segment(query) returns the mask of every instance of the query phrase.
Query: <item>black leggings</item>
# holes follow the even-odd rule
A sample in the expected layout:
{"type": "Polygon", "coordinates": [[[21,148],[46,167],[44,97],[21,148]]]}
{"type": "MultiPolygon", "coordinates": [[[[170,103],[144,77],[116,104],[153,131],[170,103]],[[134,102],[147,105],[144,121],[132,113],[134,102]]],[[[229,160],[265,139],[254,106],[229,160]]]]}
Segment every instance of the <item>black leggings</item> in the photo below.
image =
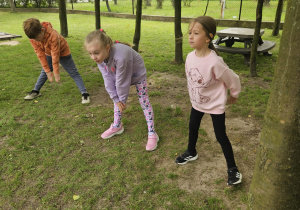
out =
{"type": "MultiPolygon", "coordinates": [[[[227,163],[227,167],[230,168],[235,167],[236,165],[232,148],[231,144],[228,138],[226,133],[225,118],[225,113],[221,114],[211,114],[215,135],[222,148],[223,153],[225,157],[227,163]]],[[[190,116],[189,131],[189,137],[188,150],[191,154],[196,152],[196,146],[201,120],[205,113],[198,111],[193,108],[192,108],[190,116]]]]}

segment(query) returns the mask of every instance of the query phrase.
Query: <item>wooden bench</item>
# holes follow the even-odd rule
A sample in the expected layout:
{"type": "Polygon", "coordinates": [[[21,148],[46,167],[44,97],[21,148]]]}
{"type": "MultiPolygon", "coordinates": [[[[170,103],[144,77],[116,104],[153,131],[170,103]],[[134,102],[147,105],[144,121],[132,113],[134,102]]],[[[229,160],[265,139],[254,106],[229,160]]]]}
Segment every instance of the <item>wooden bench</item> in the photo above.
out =
{"type": "MultiPolygon", "coordinates": [[[[243,54],[245,59],[245,62],[248,66],[250,62],[251,48],[241,48],[233,47],[223,46],[216,44],[215,45],[216,40],[213,40],[214,45],[217,50],[221,52],[225,52],[235,54],[243,54]]],[[[274,47],[276,43],[271,41],[263,41],[263,43],[257,47],[257,53],[263,53],[263,55],[268,56],[272,55],[272,53],[268,52],[268,51],[274,47]]]]}

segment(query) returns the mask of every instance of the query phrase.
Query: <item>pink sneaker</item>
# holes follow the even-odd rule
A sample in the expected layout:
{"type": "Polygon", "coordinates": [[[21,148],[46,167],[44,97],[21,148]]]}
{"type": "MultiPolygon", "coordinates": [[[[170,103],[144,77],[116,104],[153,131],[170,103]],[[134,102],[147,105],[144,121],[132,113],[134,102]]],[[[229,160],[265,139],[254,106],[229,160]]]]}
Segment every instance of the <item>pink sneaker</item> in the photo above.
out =
{"type": "Polygon", "coordinates": [[[157,144],[159,140],[159,138],[157,134],[155,132],[155,134],[148,136],[148,141],[146,147],[146,151],[152,151],[156,149],[157,148],[157,144]]]}
{"type": "Polygon", "coordinates": [[[103,139],[107,139],[113,137],[115,135],[123,133],[124,129],[122,123],[121,124],[119,128],[117,128],[113,127],[113,124],[111,124],[110,128],[106,130],[106,131],[101,134],[101,136],[103,139]]]}

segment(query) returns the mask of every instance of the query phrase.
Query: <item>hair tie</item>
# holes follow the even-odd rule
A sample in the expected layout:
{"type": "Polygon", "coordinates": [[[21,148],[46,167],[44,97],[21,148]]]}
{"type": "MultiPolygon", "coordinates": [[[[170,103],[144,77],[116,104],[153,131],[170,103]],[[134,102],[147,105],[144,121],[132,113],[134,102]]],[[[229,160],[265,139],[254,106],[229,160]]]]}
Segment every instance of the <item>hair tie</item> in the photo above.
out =
{"type": "Polygon", "coordinates": [[[102,32],[103,32],[103,29],[98,29],[102,32]]]}

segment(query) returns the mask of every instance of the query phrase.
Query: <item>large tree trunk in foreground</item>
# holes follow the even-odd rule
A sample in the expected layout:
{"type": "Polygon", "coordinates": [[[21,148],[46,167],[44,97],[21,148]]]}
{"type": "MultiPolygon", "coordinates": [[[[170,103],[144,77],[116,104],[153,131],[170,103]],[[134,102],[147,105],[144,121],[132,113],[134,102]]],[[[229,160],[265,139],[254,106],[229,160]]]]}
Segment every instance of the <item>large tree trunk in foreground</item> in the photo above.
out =
{"type": "Polygon", "coordinates": [[[287,10],[286,15],[277,63],[270,96],[264,120],[256,161],[255,169],[250,189],[250,193],[249,208],[254,210],[259,209],[299,209],[300,205],[300,183],[299,179],[300,175],[300,102],[300,61],[299,57],[300,53],[300,40],[299,36],[300,32],[300,0],[288,0],[287,10]]]}
{"type": "Polygon", "coordinates": [[[59,0],[59,14],[60,24],[61,34],[63,37],[67,37],[68,35],[68,27],[67,22],[66,5],[65,0],[59,0]]]}

